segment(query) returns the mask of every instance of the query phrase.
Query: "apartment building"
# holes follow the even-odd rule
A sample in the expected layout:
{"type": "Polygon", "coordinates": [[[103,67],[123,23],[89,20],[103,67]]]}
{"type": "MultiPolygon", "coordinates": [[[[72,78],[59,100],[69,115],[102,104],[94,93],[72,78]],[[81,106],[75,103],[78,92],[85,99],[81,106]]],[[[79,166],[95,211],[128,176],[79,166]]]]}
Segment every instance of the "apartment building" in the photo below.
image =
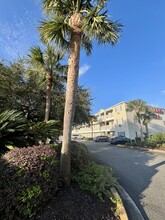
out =
{"type": "MultiPolygon", "coordinates": [[[[140,137],[140,132],[139,125],[137,121],[134,116],[134,113],[132,112],[127,111],[127,103],[125,102],[121,102],[117,104],[106,109],[101,109],[98,113],[94,114],[96,119],[91,123],[91,125],[86,124],[79,126],[75,127],[72,132],[73,133],[81,134],[82,136],[90,138],[93,138],[100,135],[104,135],[109,136],[109,137],[122,135],[127,137],[131,139],[135,139],[135,137],[140,137]]],[[[152,111],[155,113],[155,117],[151,121],[148,126],[149,128],[149,135],[151,135],[158,132],[165,132],[165,109],[161,108],[153,107],[151,107],[152,111]]],[[[145,132],[145,127],[143,129],[145,132]]]]}

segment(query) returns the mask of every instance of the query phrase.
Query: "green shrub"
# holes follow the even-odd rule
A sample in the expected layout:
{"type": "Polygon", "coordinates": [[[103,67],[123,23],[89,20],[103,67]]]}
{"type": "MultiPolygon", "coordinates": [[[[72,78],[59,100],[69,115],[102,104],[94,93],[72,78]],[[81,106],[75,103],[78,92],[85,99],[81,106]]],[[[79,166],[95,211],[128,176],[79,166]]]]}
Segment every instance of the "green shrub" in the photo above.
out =
{"type": "Polygon", "coordinates": [[[136,141],[135,139],[130,139],[129,142],[126,143],[126,145],[131,146],[129,145],[133,146],[137,146],[136,141]]]}
{"type": "Polygon", "coordinates": [[[29,134],[28,133],[29,138],[29,142],[30,141],[32,145],[38,145],[41,141],[44,144],[46,144],[47,137],[48,138],[53,142],[57,140],[60,132],[57,128],[58,122],[54,120],[50,120],[48,121],[38,122],[30,125],[29,134]]]}
{"type": "Polygon", "coordinates": [[[23,219],[27,219],[35,215],[38,210],[52,197],[52,193],[56,193],[58,189],[59,179],[59,156],[57,156],[56,150],[47,146],[33,146],[35,147],[20,148],[16,148],[5,154],[0,159],[0,218],[6,220],[23,219]]]}
{"type": "Polygon", "coordinates": [[[114,177],[111,169],[107,167],[102,165],[98,165],[95,163],[90,161],[89,154],[87,148],[84,144],[75,142],[72,142],[71,149],[72,161],[72,177],[73,181],[76,181],[81,189],[90,191],[92,193],[97,196],[101,199],[103,199],[104,195],[111,197],[110,188],[113,186],[117,186],[117,181],[115,177],[114,177]]]}
{"type": "Polygon", "coordinates": [[[105,166],[101,165],[97,165],[96,163],[92,162],[88,163],[90,164],[84,166],[81,170],[74,175],[73,179],[77,182],[81,189],[90,191],[92,193],[95,195],[97,195],[101,200],[105,196],[111,197],[110,188],[113,186],[117,186],[117,181],[115,177],[114,177],[111,169],[105,166]]]}
{"type": "Polygon", "coordinates": [[[22,115],[22,113],[15,110],[7,110],[9,111],[2,112],[0,115],[0,151],[6,151],[7,149],[7,145],[13,145],[19,147],[25,145],[25,134],[27,130],[27,122],[26,118],[22,115]]]}
{"type": "Polygon", "coordinates": [[[87,137],[84,139],[88,141],[93,140],[93,138],[87,137]]]}
{"type": "Polygon", "coordinates": [[[152,147],[159,147],[163,145],[164,143],[165,145],[165,133],[161,133],[159,132],[155,134],[154,134],[149,138],[148,138],[147,142],[147,146],[152,147]]]}
{"type": "Polygon", "coordinates": [[[72,173],[74,173],[78,171],[84,166],[88,164],[90,162],[89,155],[87,148],[84,144],[75,142],[72,142],[71,145],[71,161],[72,169],[72,173]]]}
{"type": "Polygon", "coordinates": [[[38,200],[40,195],[41,195],[42,191],[40,186],[38,184],[37,186],[33,186],[30,188],[25,189],[19,197],[18,195],[18,200],[24,204],[24,206],[22,206],[19,210],[19,211],[23,216],[27,216],[31,218],[35,213],[35,206],[37,205],[34,205],[34,199],[36,203],[37,201],[35,200],[38,200]],[[32,201],[33,199],[33,203],[32,201]]]}

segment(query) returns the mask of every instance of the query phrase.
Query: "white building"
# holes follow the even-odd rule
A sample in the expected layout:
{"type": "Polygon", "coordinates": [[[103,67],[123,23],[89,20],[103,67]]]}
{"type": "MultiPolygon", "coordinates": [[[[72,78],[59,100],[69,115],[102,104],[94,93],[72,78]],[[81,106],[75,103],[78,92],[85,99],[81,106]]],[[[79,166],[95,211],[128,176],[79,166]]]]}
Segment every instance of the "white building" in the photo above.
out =
{"type": "MultiPolygon", "coordinates": [[[[102,109],[97,113],[95,114],[96,120],[95,120],[89,125],[85,124],[77,127],[73,129],[72,133],[77,133],[89,138],[91,138],[95,137],[99,135],[106,135],[110,137],[115,136],[122,135],[127,137],[131,139],[135,139],[135,137],[140,137],[140,131],[138,122],[136,121],[134,116],[134,112],[131,112],[127,111],[127,104],[126,102],[122,102],[117,104],[106,109],[102,109]]],[[[149,135],[151,135],[158,132],[165,132],[165,109],[161,108],[153,107],[151,107],[153,111],[155,114],[155,118],[151,120],[151,121],[148,125],[149,131],[149,135]]],[[[143,127],[143,131],[145,132],[145,127],[143,127]]]]}

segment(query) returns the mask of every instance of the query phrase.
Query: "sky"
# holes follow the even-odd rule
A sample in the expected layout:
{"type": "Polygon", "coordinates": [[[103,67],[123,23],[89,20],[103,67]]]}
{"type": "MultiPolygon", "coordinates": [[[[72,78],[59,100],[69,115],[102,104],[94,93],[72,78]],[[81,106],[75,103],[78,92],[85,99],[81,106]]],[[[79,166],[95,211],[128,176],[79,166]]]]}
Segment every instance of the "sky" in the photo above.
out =
{"type": "MultiPolygon", "coordinates": [[[[104,109],[123,101],[128,101],[136,99],[141,99],[145,101],[150,105],[165,108],[165,12],[165,0],[156,1],[152,0],[111,0],[108,6],[108,12],[110,19],[114,21],[118,20],[123,26],[122,33],[118,43],[113,47],[109,45],[100,45],[94,44],[93,52],[90,56],[86,56],[84,52],[81,53],[79,76],[79,84],[90,89],[93,100],[92,113],[97,113],[100,109],[104,109]]],[[[31,46],[41,45],[37,28],[43,17],[41,10],[41,0],[0,0],[0,58],[9,61],[13,61],[27,54],[31,46]]]]}

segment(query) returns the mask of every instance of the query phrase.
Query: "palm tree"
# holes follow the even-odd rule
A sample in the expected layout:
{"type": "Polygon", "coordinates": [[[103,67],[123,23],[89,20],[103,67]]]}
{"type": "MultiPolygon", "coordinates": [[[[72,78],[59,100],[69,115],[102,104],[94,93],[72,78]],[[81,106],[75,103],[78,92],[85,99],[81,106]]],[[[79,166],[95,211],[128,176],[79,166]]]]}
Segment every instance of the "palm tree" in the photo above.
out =
{"type": "Polygon", "coordinates": [[[92,132],[91,136],[92,140],[94,138],[93,133],[93,126],[94,122],[98,121],[97,120],[96,116],[92,115],[91,114],[89,124],[91,127],[91,132],[92,132]]]}
{"type": "Polygon", "coordinates": [[[145,133],[145,137],[148,138],[149,134],[148,125],[153,118],[154,118],[155,114],[155,112],[154,114],[150,107],[146,106],[145,109],[144,113],[142,115],[142,123],[145,127],[146,131],[145,133]]]}
{"type": "Polygon", "coordinates": [[[127,110],[132,112],[133,110],[135,119],[137,119],[138,123],[139,123],[140,131],[141,142],[145,141],[144,140],[143,131],[142,123],[143,119],[143,117],[146,107],[146,102],[140,99],[136,99],[138,100],[133,100],[128,103],[127,104],[127,110]]]}
{"type": "Polygon", "coordinates": [[[47,78],[46,93],[46,98],[45,117],[45,121],[48,121],[49,119],[51,103],[51,94],[53,83],[54,78],[55,76],[59,76],[61,75],[63,77],[66,71],[66,67],[67,68],[65,65],[61,65],[60,61],[63,59],[65,54],[62,52],[55,50],[52,46],[48,45],[44,53],[39,46],[35,47],[32,47],[30,50],[30,54],[28,55],[30,59],[29,60],[32,66],[36,72],[42,74],[43,72],[43,76],[47,78]]]}
{"type": "Polygon", "coordinates": [[[60,170],[62,179],[63,179],[66,186],[70,184],[71,170],[71,163],[70,165],[71,157],[70,153],[71,133],[73,120],[74,116],[77,90],[79,67],[80,51],[83,47],[88,55],[92,52],[92,40],[95,39],[99,44],[103,44],[107,43],[113,45],[118,41],[120,35],[121,25],[117,22],[110,21],[107,15],[107,11],[103,9],[105,8],[106,0],[43,0],[43,9],[49,18],[41,23],[39,28],[41,40],[45,43],[55,42],[59,47],[69,49],[68,69],[66,95],[64,116],[63,137],[63,141],[61,153],[61,166],[60,170]]]}

